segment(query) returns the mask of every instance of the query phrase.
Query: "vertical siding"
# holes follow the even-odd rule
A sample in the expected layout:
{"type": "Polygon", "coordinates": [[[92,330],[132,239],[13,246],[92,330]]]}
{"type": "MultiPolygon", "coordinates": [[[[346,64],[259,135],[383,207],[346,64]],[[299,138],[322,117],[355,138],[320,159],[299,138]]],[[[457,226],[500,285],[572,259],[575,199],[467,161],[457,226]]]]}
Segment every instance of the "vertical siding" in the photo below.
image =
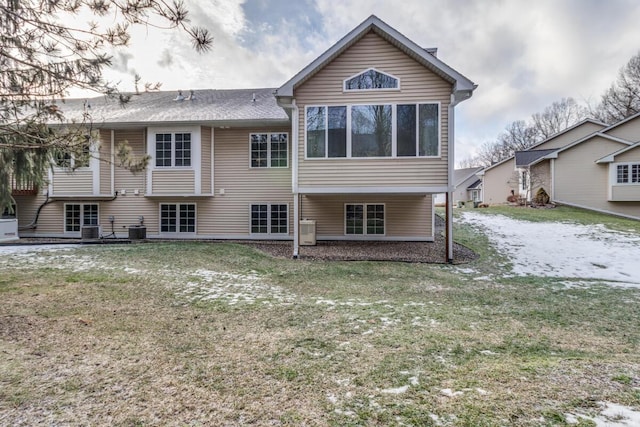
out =
{"type": "MultiPolygon", "coordinates": [[[[432,221],[432,200],[431,195],[424,196],[352,195],[312,196],[302,196],[301,203],[301,218],[316,220],[318,239],[345,236],[345,230],[345,203],[385,203],[385,237],[422,238],[433,238],[432,221]]],[[[348,236],[355,238],[360,236],[348,236]]]]}
{"type": "Polygon", "coordinates": [[[555,199],[560,203],[564,202],[590,208],[640,217],[640,202],[608,202],[609,178],[609,169],[607,164],[596,164],[595,160],[623,148],[623,144],[597,137],[595,137],[561,153],[555,161],[554,177],[555,181],[555,199]]]}
{"type": "Polygon", "coordinates": [[[608,135],[624,139],[631,142],[636,142],[640,140],[640,117],[636,117],[636,118],[614,128],[607,132],[608,135]]]}
{"type": "Polygon", "coordinates": [[[201,131],[201,190],[202,194],[211,194],[212,192],[211,184],[212,166],[211,158],[212,146],[211,139],[212,129],[209,127],[202,127],[201,131]]]}
{"type": "Polygon", "coordinates": [[[111,162],[113,161],[111,150],[111,130],[104,129],[100,130],[99,149],[99,156],[100,160],[99,165],[100,170],[99,177],[100,181],[99,186],[99,191],[101,195],[108,195],[112,193],[111,184],[112,166],[111,162]]]}
{"type": "Polygon", "coordinates": [[[534,148],[536,150],[561,148],[582,138],[593,133],[603,129],[604,126],[589,122],[587,122],[572,129],[553,138],[534,148]]]}
{"type": "Polygon", "coordinates": [[[507,197],[511,194],[511,190],[517,189],[518,182],[515,173],[515,159],[512,158],[497,166],[486,171],[483,178],[483,202],[489,204],[503,204],[507,202],[507,197]]]}
{"type": "Polygon", "coordinates": [[[295,90],[294,96],[299,107],[299,186],[310,186],[442,186],[447,184],[448,126],[448,108],[452,86],[444,80],[371,31],[356,43],[295,90]],[[417,102],[421,101],[440,102],[441,130],[441,157],[436,159],[404,158],[374,159],[323,159],[305,160],[305,105],[331,105],[417,102]],[[400,78],[400,91],[343,92],[343,80],[371,67],[400,78]]]}
{"type": "Polygon", "coordinates": [[[290,128],[281,128],[215,129],[214,168],[215,198],[202,200],[198,206],[199,233],[221,235],[249,235],[249,214],[250,204],[254,202],[289,204],[290,213],[289,228],[292,234],[293,200],[291,181],[291,147],[289,147],[289,168],[250,168],[249,133],[272,132],[285,132],[290,134],[290,128]]]}

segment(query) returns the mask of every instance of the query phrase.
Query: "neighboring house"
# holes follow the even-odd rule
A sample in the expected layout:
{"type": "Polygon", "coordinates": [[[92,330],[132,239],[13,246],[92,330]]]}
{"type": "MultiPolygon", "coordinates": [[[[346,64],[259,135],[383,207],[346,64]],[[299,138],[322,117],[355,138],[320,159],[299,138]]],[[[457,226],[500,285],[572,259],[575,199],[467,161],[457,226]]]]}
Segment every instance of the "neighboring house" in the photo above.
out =
{"type": "MultiPolygon", "coordinates": [[[[49,188],[34,195],[16,196],[22,236],[79,237],[84,226],[100,226],[102,235],[125,236],[129,225],[144,224],[148,238],[280,239],[294,241],[294,257],[299,249],[299,219],[316,220],[318,240],[344,239],[430,241],[434,239],[433,194],[452,191],[454,105],[471,97],[476,85],[435,57],[435,49],[423,49],[376,17],[371,16],[278,89],[200,90],[187,94],[162,92],[135,94],[125,108],[107,99],[69,100],[60,106],[69,118],[77,117],[85,109],[90,112],[100,137],[87,148],[96,156],[71,173],[62,168],[53,168],[49,188]],[[126,140],[137,156],[150,155],[148,170],[136,174],[101,159],[113,160],[119,143],[126,140]]],[[[451,259],[451,235],[449,218],[447,256],[451,259]]]]}
{"type": "MultiPolygon", "coordinates": [[[[632,218],[640,219],[640,150],[638,142],[640,138],[640,113],[609,126],[591,121],[585,121],[528,150],[517,152],[513,159],[512,182],[517,185],[516,193],[531,200],[541,186],[545,189],[553,202],[632,218]],[[596,130],[581,136],[575,130],[592,128],[596,126],[596,130]],[[566,137],[570,132],[575,138],[569,142],[566,137]]],[[[486,186],[496,184],[499,166],[485,169],[483,178],[485,195],[493,194],[486,186]]],[[[506,166],[501,173],[506,174],[506,166]]],[[[509,161],[502,163],[508,165],[509,161]]]]}
{"type": "MultiPolygon", "coordinates": [[[[476,174],[484,169],[481,167],[473,167],[475,168],[454,169],[454,189],[452,201],[456,202],[461,201],[465,202],[470,201],[481,201],[481,181],[476,174]]],[[[446,201],[446,195],[443,193],[435,195],[434,201],[436,205],[444,205],[446,201]]]]}

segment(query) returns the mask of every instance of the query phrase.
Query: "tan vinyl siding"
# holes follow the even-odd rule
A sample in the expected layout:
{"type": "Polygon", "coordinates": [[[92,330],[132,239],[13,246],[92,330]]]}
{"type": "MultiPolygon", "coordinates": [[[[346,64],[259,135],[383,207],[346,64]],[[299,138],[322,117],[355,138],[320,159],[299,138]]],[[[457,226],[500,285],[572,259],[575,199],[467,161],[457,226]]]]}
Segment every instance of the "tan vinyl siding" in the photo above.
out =
{"type": "Polygon", "coordinates": [[[515,172],[515,159],[512,158],[497,166],[486,171],[483,178],[483,202],[489,204],[503,204],[507,202],[507,197],[511,194],[511,190],[517,190],[518,181],[515,172]]]}
{"type": "Polygon", "coordinates": [[[100,161],[99,164],[100,171],[99,176],[100,181],[99,188],[100,195],[108,195],[112,193],[111,184],[112,169],[111,144],[111,130],[100,130],[99,149],[99,157],[100,161]]]}
{"type": "Polygon", "coordinates": [[[547,160],[542,162],[531,167],[530,171],[531,177],[531,199],[534,199],[539,189],[543,188],[547,194],[551,195],[551,177],[550,162],[551,161],[547,160]]]}
{"type": "Polygon", "coordinates": [[[586,122],[547,141],[533,148],[534,150],[552,149],[556,149],[564,147],[584,137],[600,130],[604,129],[605,126],[589,122],[586,122]]]}
{"type": "Polygon", "coordinates": [[[211,182],[212,168],[211,158],[212,148],[211,137],[212,131],[210,127],[202,127],[201,130],[201,190],[202,194],[212,194],[211,182]]]}
{"type": "Polygon", "coordinates": [[[596,164],[595,160],[603,157],[624,147],[622,143],[618,143],[599,137],[595,137],[568,150],[562,152],[554,162],[555,198],[559,203],[566,203],[601,210],[640,217],[640,202],[609,202],[609,169],[607,164],[596,164]]]}
{"type": "MultiPolygon", "coordinates": [[[[409,239],[414,238],[422,239],[433,237],[432,222],[432,202],[431,195],[421,196],[355,195],[309,196],[301,197],[301,206],[300,210],[301,218],[317,220],[316,230],[318,239],[345,236],[345,204],[361,203],[380,204],[385,204],[385,237],[401,237],[409,239]]],[[[349,238],[357,238],[362,236],[354,236],[350,235],[349,238]]],[[[380,236],[368,236],[374,238],[380,236]]]]}
{"type": "MultiPolygon", "coordinates": [[[[144,223],[147,227],[147,234],[155,234],[158,230],[158,213],[157,202],[144,197],[146,185],[146,171],[134,173],[116,166],[115,171],[115,190],[120,193],[114,202],[100,202],[100,223],[105,231],[111,228],[107,217],[112,214],[115,218],[114,228],[117,232],[126,234],[129,226],[138,224],[138,216],[144,216],[144,223]],[[126,194],[122,195],[121,190],[125,190],[126,194]],[[138,195],[133,194],[138,189],[138,195]]],[[[115,130],[115,144],[127,140],[132,149],[132,154],[138,157],[146,156],[145,141],[145,129],[134,129],[130,130],[115,130]]]]}
{"type": "Polygon", "coordinates": [[[615,156],[615,159],[614,159],[616,163],[631,162],[640,162],[640,147],[635,147],[637,148],[632,149],[621,154],[615,156]]]}
{"type": "Polygon", "coordinates": [[[374,33],[369,33],[295,90],[294,96],[299,107],[299,185],[303,187],[346,186],[443,186],[447,184],[448,125],[448,108],[452,88],[450,84],[418,63],[374,33]],[[440,130],[441,158],[319,159],[305,160],[305,105],[333,105],[419,102],[440,102],[440,130]],[[343,92],[343,80],[372,67],[400,78],[400,90],[343,92]]]}
{"type": "Polygon", "coordinates": [[[623,139],[632,142],[638,142],[640,139],[639,137],[640,133],[640,117],[635,117],[637,118],[631,120],[608,131],[607,134],[608,135],[623,139]]]}
{"type": "Polygon", "coordinates": [[[290,128],[278,128],[215,129],[214,151],[215,197],[199,203],[198,214],[198,232],[202,234],[229,235],[249,235],[250,207],[251,203],[276,203],[289,205],[289,231],[293,232],[293,199],[291,183],[291,147],[289,143],[289,168],[250,168],[249,133],[278,132],[290,133],[290,128]],[[224,195],[220,194],[224,189],[224,195]]]}
{"type": "Polygon", "coordinates": [[[164,170],[156,169],[152,171],[152,194],[157,195],[161,195],[165,194],[169,195],[186,194],[195,194],[195,175],[193,170],[170,169],[164,170]]]}
{"type": "Polygon", "coordinates": [[[52,195],[93,195],[93,172],[89,170],[82,170],[68,171],[57,169],[53,172],[52,187],[52,195]]]}
{"type": "MultiPolygon", "coordinates": [[[[613,185],[611,191],[612,189],[612,194],[611,201],[626,202],[640,202],[640,185],[613,185]]],[[[637,214],[640,215],[640,209],[637,214]]]]}

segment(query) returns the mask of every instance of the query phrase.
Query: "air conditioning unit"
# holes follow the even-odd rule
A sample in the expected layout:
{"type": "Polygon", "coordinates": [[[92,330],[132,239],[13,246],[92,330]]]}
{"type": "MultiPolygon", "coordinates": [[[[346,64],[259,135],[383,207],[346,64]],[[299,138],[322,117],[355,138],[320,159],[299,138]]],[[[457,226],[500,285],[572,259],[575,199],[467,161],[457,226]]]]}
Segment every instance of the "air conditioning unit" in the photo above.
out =
{"type": "Polygon", "coordinates": [[[303,246],[311,246],[316,245],[316,221],[314,220],[304,219],[300,221],[299,244],[303,246]]]}

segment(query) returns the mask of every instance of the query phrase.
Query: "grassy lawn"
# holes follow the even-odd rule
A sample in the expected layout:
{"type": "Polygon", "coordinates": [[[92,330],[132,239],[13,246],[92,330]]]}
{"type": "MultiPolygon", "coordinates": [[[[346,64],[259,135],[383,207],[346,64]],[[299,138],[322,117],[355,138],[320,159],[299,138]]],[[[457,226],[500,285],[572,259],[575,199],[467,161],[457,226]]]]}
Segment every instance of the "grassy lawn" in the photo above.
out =
{"type": "MultiPolygon", "coordinates": [[[[640,408],[640,290],[607,287],[567,288],[557,285],[557,279],[503,276],[509,264],[490,248],[486,238],[470,227],[457,226],[456,239],[481,253],[480,259],[469,266],[485,278],[463,273],[464,266],[361,262],[315,262],[275,259],[247,247],[233,244],[173,243],[98,246],[26,255],[12,255],[0,260],[0,418],[1,425],[323,425],[514,426],[565,425],[565,413],[595,413],[601,400],[640,408]]],[[[563,209],[536,212],[555,220],[606,221],[611,228],[640,231],[634,222],[607,217],[593,219],[582,211],[563,209]]],[[[486,214],[503,213],[524,218],[528,211],[481,210],[486,214]]],[[[581,426],[596,425],[583,419],[581,426]]]]}

